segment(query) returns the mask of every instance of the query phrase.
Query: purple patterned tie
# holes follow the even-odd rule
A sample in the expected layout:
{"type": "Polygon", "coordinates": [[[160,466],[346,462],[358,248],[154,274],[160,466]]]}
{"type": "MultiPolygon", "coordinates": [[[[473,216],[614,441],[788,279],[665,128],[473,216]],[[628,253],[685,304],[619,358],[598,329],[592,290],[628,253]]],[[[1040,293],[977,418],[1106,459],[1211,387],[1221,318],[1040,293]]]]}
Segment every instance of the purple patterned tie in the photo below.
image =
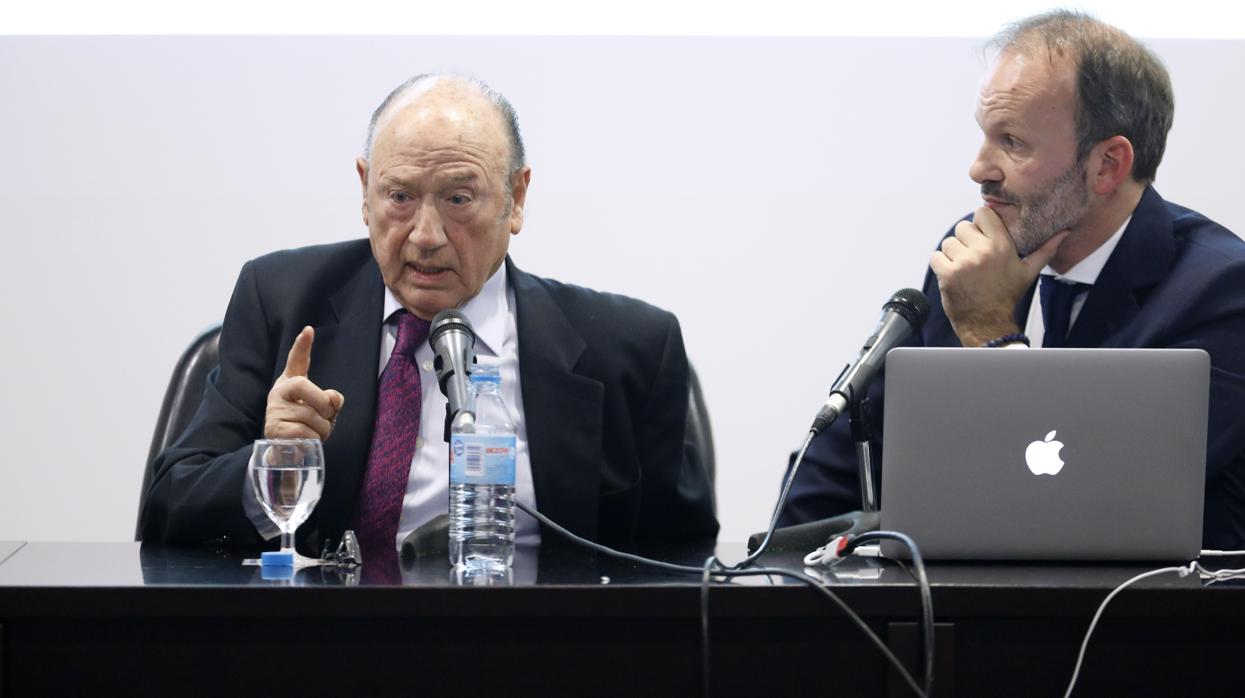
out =
{"type": "Polygon", "coordinates": [[[420,431],[422,396],[420,377],[415,358],[416,349],[427,339],[430,323],[403,310],[398,312],[398,326],[395,347],[379,380],[375,423],[367,469],[362,487],[356,525],[356,531],[366,565],[370,555],[374,566],[391,564],[396,557],[396,536],[411,465],[420,431]]]}

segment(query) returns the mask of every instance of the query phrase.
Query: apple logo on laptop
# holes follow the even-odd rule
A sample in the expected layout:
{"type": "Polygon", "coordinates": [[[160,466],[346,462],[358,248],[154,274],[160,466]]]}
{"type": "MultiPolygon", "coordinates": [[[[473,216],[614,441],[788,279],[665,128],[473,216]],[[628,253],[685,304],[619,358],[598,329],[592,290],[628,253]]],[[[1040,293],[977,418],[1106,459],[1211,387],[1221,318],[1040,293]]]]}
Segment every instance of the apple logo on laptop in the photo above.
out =
{"type": "Polygon", "coordinates": [[[1055,475],[1064,467],[1064,461],[1059,458],[1059,451],[1065,446],[1062,442],[1053,440],[1056,434],[1056,429],[1048,433],[1043,441],[1034,441],[1029,444],[1025,452],[1025,459],[1028,467],[1034,475],[1050,474],[1055,475]]]}

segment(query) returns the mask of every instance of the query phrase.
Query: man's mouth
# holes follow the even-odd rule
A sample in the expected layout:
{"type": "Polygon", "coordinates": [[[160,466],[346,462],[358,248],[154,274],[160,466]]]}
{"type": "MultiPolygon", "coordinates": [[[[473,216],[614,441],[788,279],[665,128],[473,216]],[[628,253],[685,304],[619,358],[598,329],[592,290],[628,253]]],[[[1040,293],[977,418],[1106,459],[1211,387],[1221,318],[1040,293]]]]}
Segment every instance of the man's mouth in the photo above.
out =
{"type": "Polygon", "coordinates": [[[1000,208],[1004,206],[1016,206],[1016,201],[1007,195],[1000,183],[996,182],[985,182],[981,188],[981,196],[987,207],[994,209],[1000,208]]]}
{"type": "Polygon", "coordinates": [[[409,270],[413,271],[416,277],[433,279],[438,278],[450,272],[448,268],[408,262],[405,266],[409,270]]]}

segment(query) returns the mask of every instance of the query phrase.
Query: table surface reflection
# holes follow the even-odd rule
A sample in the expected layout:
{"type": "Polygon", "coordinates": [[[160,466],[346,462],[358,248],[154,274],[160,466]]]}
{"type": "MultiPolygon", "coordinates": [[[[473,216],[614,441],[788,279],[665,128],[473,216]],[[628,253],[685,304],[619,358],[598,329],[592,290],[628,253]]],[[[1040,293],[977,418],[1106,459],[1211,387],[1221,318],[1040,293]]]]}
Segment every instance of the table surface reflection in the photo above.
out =
{"type": "MultiPolygon", "coordinates": [[[[518,547],[513,568],[502,576],[468,576],[453,569],[443,555],[404,561],[385,569],[374,563],[353,569],[325,566],[308,567],[281,576],[269,568],[243,565],[243,559],[257,556],[254,550],[188,548],[138,543],[0,542],[0,610],[22,612],[4,600],[23,589],[109,589],[117,591],[144,589],[186,590],[231,587],[260,591],[273,588],[337,590],[348,586],[393,593],[406,588],[452,591],[470,587],[507,587],[515,590],[552,588],[614,594],[621,603],[628,593],[662,587],[699,593],[700,575],[674,572],[566,546],[518,547]]],[[[1158,564],[1089,564],[937,563],[927,566],[939,612],[988,612],[995,597],[1000,611],[1016,612],[1015,600],[1042,589],[1041,602],[1029,601],[1042,613],[1068,603],[1072,613],[1083,613],[1119,583],[1158,564]]],[[[867,605],[873,601],[916,607],[913,578],[902,563],[869,558],[848,558],[833,568],[806,569],[798,553],[774,553],[761,558],[764,565],[813,573],[841,594],[867,605]]],[[[640,551],[658,559],[699,567],[711,552],[730,564],[745,557],[744,544],[724,543],[716,545],[662,547],[640,551]]],[[[1143,580],[1119,604],[1127,610],[1130,598],[1145,598],[1148,593],[1200,590],[1205,584],[1194,576],[1170,574],[1143,580]]],[[[713,580],[714,595],[764,587],[791,593],[804,583],[787,577],[768,575],[713,580]]],[[[1214,584],[1207,592],[1221,601],[1227,593],[1243,601],[1231,605],[1245,607],[1245,585],[1238,581],[1214,584]]],[[[1183,614],[1220,601],[1210,601],[1206,593],[1171,595],[1183,614]]],[[[1219,566],[1245,566],[1241,559],[1226,559],[1219,566]]],[[[800,593],[801,603],[808,604],[808,595],[800,593]]]]}
{"type": "MultiPolygon", "coordinates": [[[[0,541],[0,587],[96,586],[111,587],[182,585],[233,586],[266,586],[280,581],[301,586],[459,586],[472,584],[441,555],[390,563],[392,568],[368,575],[368,564],[353,569],[328,565],[302,568],[284,578],[271,569],[243,563],[259,551],[184,547],[122,542],[36,542],[0,541]]],[[[513,568],[501,583],[509,586],[700,585],[699,574],[680,573],[587,551],[564,547],[517,546],[513,568]]],[[[1165,564],[992,563],[935,563],[927,565],[933,586],[1109,589],[1132,576],[1165,564]]],[[[912,586],[913,579],[904,563],[872,558],[848,558],[829,568],[805,568],[798,553],[765,554],[761,566],[807,571],[835,586],[912,586]]],[[[712,546],[668,547],[639,551],[652,558],[698,568],[711,553],[728,565],[745,558],[744,544],[723,543],[712,546]]],[[[715,585],[748,586],[803,585],[798,581],[774,575],[745,577],[728,580],[715,579],[715,585]]],[[[1191,588],[1202,586],[1191,577],[1172,576],[1144,580],[1136,588],[1191,588]]],[[[1214,566],[1241,566],[1245,560],[1228,558],[1214,566]]],[[[1234,586],[1239,581],[1215,586],[1234,586]]]]}
{"type": "MultiPolygon", "coordinates": [[[[524,695],[613,695],[697,695],[701,688],[701,576],[668,571],[565,546],[518,548],[513,569],[502,577],[470,578],[453,571],[444,555],[353,570],[311,566],[282,579],[243,563],[255,550],[182,548],[138,543],[0,542],[0,695],[59,695],[123,693],[161,696],[181,692],[189,675],[204,696],[288,691],[275,666],[361,668],[317,674],[316,695],[407,695],[415,679],[391,668],[412,664],[438,668],[418,672],[417,684],[431,693],[461,690],[461,674],[443,670],[469,655],[491,670],[475,678],[492,693],[524,695]],[[126,679],[139,671],[146,678],[140,685],[126,679]],[[278,638],[269,631],[277,626],[289,630],[278,638]]],[[[1062,691],[1088,620],[1112,588],[1157,564],[929,564],[937,629],[937,695],[1055,695],[1062,691]]],[[[724,695],[808,690],[808,668],[833,663],[834,690],[845,695],[906,695],[877,650],[833,603],[795,579],[772,575],[713,581],[708,597],[712,631],[712,682],[724,695]]],[[[1082,683],[1085,695],[1182,695],[1193,682],[1204,695],[1239,695],[1235,666],[1245,648],[1245,584],[1230,581],[1206,587],[1197,577],[1169,574],[1145,580],[1113,600],[1082,683]]],[[[910,573],[899,563],[871,558],[850,558],[817,574],[912,668],[918,667],[920,600],[910,573]]],[[[743,544],[643,550],[658,559],[698,566],[713,551],[729,564],[745,557],[743,544]]],[[[761,561],[768,566],[804,570],[801,553],[769,553],[761,561]]],[[[1227,559],[1217,567],[1245,567],[1245,560],[1227,559]]]]}

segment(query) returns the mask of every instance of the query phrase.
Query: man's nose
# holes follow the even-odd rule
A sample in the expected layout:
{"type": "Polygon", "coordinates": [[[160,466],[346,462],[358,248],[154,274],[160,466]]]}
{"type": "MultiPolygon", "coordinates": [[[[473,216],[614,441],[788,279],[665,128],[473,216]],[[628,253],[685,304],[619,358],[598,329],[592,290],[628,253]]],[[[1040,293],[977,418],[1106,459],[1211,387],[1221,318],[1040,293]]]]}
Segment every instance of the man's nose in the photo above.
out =
{"type": "Polygon", "coordinates": [[[984,143],[970,165],[969,173],[970,179],[979,184],[991,181],[999,181],[1003,179],[1001,171],[995,162],[995,154],[988,144],[984,143]]]}
{"type": "Polygon", "coordinates": [[[442,220],[434,203],[425,201],[421,204],[414,218],[412,228],[408,236],[409,241],[421,249],[434,249],[445,244],[447,239],[442,220]]]}

